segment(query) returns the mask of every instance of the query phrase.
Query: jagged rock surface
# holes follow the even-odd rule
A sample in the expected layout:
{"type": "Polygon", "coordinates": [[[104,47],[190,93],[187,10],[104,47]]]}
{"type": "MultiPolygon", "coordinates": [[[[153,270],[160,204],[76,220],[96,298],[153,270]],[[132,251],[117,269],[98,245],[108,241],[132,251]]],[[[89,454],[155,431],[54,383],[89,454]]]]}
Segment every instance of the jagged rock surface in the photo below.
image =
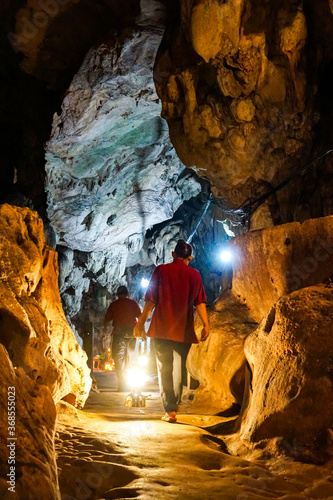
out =
{"type": "Polygon", "coordinates": [[[19,208],[4,204],[0,208],[0,279],[1,310],[0,341],[7,349],[12,362],[17,367],[21,366],[32,379],[38,383],[49,387],[55,402],[71,393],[75,397],[77,406],[82,406],[88,395],[91,384],[89,370],[86,363],[87,357],[78,344],[72,331],[66,321],[61,305],[57,282],[58,270],[56,252],[45,245],[42,220],[35,213],[26,208],[19,208]]]}
{"type": "Polygon", "coordinates": [[[184,169],[169,141],[167,126],[160,116],[160,106],[153,83],[152,72],[155,56],[163,34],[163,28],[148,26],[145,18],[139,27],[122,31],[120,35],[111,37],[98,47],[90,50],[69,89],[63,103],[61,116],[54,116],[52,135],[46,149],[47,171],[48,215],[52,225],[60,236],[60,243],[71,248],[87,252],[109,250],[112,245],[123,244],[127,252],[135,252],[141,248],[146,230],[155,224],[171,218],[183,201],[197,194],[201,187],[190,174],[180,177],[184,169]]]}
{"type": "MultiPolygon", "coordinates": [[[[330,65],[332,60],[331,15],[327,0],[315,2],[269,2],[264,5],[255,1],[233,0],[222,2],[215,0],[181,0],[180,5],[180,22],[172,24],[168,29],[158,55],[154,71],[156,87],[163,104],[162,115],[168,122],[171,140],[184,165],[196,167],[212,181],[215,192],[234,208],[259,195],[276,185],[289,174],[292,169],[309,158],[314,135],[313,130],[320,117],[316,93],[319,85],[328,85],[319,80],[327,73],[327,78],[331,79],[330,65]],[[324,57],[319,56],[318,46],[323,47],[324,57]]],[[[319,191],[324,189],[324,183],[320,181],[322,173],[311,173],[303,186],[294,183],[278,195],[279,207],[278,214],[272,206],[260,224],[279,223],[279,218],[286,222],[304,217],[305,213],[293,214],[295,203],[299,202],[299,212],[311,211],[316,204],[323,206],[325,200],[318,201],[319,191]],[[313,185],[314,177],[321,184],[315,199],[308,185],[313,185]],[[311,207],[305,204],[312,197],[311,207]],[[302,190],[302,198],[297,199],[302,190]]],[[[321,112],[324,116],[331,107],[322,106],[321,112]]]]}
{"type": "Polygon", "coordinates": [[[54,438],[56,415],[55,405],[48,387],[41,385],[30,378],[21,367],[14,369],[4,346],[0,344],[0,432],[1,439],[0,456],[0,495],[2,499],[26,500],[47,499],[60,500],[60,495],[55,457],[54,438]],[[8,435],[8,400],[9,390],[11,394],[15,392],[15,426],[14,436],[8,435]],[[13,484],[10,483],[10,467],[14,467],[14,479],[13,484]],[[6,441],[11,437],[15,437],[16,441],[6,441]],[[15,443],[13,447],[8,449],[7,445],[15,443]],[[8,489],[14,485],[14,491],[8,489]]]}
{"type": "Polygon", "coordinates": [[[320,285],[296,291],[281,298],[271,310],[258,329],[245,340],[245,355],[251,371],[242,410],[239,419],[240,432],[232,438],[234,451],[244,445],[250,448],[272,448],[281,445],[299,459],[320,462],[324,460],[330,430],[333,426],[333,353],[331,340],[333,319],[333,290],[331,285],[320,285]]]}

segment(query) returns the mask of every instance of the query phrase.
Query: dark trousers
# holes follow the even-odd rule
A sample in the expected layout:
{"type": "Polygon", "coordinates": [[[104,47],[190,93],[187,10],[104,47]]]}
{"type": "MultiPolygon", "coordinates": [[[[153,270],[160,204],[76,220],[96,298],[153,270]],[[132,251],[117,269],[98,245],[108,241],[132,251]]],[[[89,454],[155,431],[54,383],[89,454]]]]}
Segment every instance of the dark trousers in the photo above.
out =
{"type": "Polygon", "coordinates": [[[120,335],[112,335],[112,355],[115,363],[115,367],[118,380],[118,390],[125,390],[126,386],[126,368],[132,363],[133,356],[135,349],[136,339],[133,337],[128,338],[120,335]]]}
{"type": "Polygon", "coordinates": [[[153,339],[156,356],[159,380],[160,394],[161,394],[162,402],[166,412],[170,412],[177,411],[182,398],[183,385],[186,385],[186,360],[191,344],[164,339],[153,339]]]}

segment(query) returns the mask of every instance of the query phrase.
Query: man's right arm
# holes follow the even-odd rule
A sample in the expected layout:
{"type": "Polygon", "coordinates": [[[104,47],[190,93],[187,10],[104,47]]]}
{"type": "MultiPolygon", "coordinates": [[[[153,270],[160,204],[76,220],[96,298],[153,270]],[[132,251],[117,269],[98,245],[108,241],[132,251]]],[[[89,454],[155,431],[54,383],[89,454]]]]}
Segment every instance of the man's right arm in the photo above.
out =
{"type": "Polygon", "coordinates": [[[145,304],[144,309],[138,320],[138,322],[135,326],[133,331],[134,337],[140,338],[145,338],[146,336],[144,325],[151,313],[155,306],[155,303],[151,301],[146,301],[145,304]]]}

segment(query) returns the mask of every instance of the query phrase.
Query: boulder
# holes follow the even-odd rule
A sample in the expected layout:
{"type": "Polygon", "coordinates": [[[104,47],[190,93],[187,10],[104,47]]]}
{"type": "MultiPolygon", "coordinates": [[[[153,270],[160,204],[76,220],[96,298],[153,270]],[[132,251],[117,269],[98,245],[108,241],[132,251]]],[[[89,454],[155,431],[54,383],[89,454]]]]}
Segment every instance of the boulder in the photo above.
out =
{"type": "Polygon", "coordinates": [[[238,454],[244,445],[251,449],[275,450],[288,452],[301,460],[320,462],[325,461],[330,431],[333,427],[333,357],[332,336],[333,314],[333,286],[322,284],[296,291],[279,299],[262,322],[259,328],[246,338],[244,351],[250,372],[246,387],[246,392],[241,413],[237,422],[238,433],[233,436],[229,445],[231,451],[238,454]]]}
{"type": "Polygon", "coordinates": [[[56,410],[52,396],[48,387],[38,384],[29,377],[21,367],[14,369],[4,345],[0,344],[0,434],[1,438],[0,455],[0,497],[4,499],[25,500],[47,499],[60,500],[60,495],[55,457],[54,441],[56,410]],[[13,411],[15,412],[15,420],[11,419],[13,411]]]}
{"type": "Polygon", "coordinates": [[[91,382],[87,365],[87,357],[78,344],[71,329],[67,323],[62,309],[58,287],[57,253],[45,245],[42,220],[38,218],[36,213],[27,208],[20,208],[2,204],[0,211],[0,293],[1,300],[0,313],[0,341],[6,348],[15,367],[22,367],[31,378],[39,384],[48,386],[55,402],[69,394],[73,394],[79,407],[83,405],[89,393],[91,382]]]}

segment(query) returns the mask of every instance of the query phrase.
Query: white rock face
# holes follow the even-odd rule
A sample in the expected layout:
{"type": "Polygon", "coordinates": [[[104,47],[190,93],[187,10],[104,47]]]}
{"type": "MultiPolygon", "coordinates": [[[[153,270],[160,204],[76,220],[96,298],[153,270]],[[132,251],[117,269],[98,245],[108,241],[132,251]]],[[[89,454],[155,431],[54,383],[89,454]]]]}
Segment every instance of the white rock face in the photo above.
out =
{"type": "Polygon", "coordinates": [[[183,201],[199,193],[200,185],[190,176],[178,179],[184,168],[170,143],[167,125],[160,117],[160,104],[154,88],[152,72],[155,56],[163,34],[163,28],[152,27],[148,22],[150,13],[144,11],[139,20],[142,24],[134,29],[125,29],[118,37],[111,37],[99,46],[89,51],[78,73],[74,78],[63,103],[61,116],[54,116],[52,133],[46,149],[46,187],[48,195],[48,215],[53,227],[60,235],[60,243],[71,248],[87,252],[109,250],[112,245],[123,245],[132,253],[140,250],[146,230],[155,224],[171,218],[183,201]]]}

